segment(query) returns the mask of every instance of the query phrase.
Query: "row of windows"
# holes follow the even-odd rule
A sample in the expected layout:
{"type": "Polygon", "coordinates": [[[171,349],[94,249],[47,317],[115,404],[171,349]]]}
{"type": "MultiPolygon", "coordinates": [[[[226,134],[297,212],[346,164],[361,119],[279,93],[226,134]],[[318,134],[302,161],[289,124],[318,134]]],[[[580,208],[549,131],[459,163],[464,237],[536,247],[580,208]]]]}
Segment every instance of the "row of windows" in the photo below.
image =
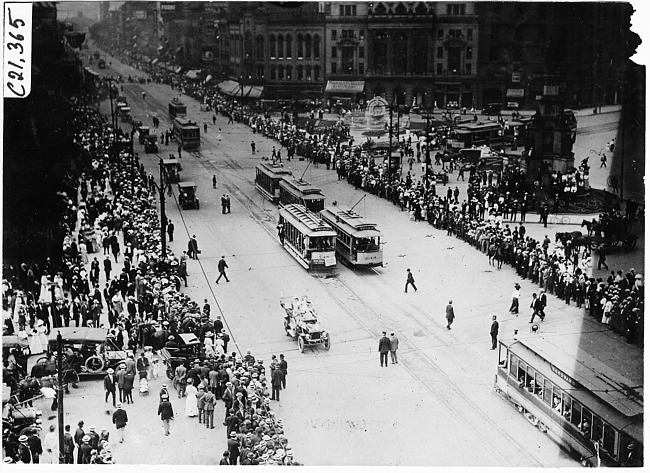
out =
{"type": "Polygon", "coordinates": [[[557,416],[561,416],[577,430],[581,436],[592,443],[599,442],[600,448],[613,458],[618,459],[617,439],[618,433],[613,427],[591,412],[568,394],[516,356],[511,353],[509,371],[510,376],[518,381],[521,388],[536,396],[554,411],[557,416]]]}
{"type": "MultiPolygon", "coordinates": [[[[451,38],[463,39],[466,37],[467,41],[473,41],[473,29],[468,29],[465,36],[462,29],[448,29],[447,32],[446,37],[451,38]]],[[[437,40],[445,40],[445,29],[437,29],[437,40]]]]}
{"type": "MultiPolygon", "coordinates": [[[[304,66],[300,65],[295,68],[296,76],[293,75],[294,70],[293,66],[270,66],[270,80],[285,80],[289,81],[294,80],[303,81],[319,81],[321,78],[321,66],[304,66]]],[[[264,78],[264,67],[260,66],[258,69],[258,78],[264,78]]]]}
{"type": "MultiPolygon", "coordinates": [[[[344,39],[354,39],[355,37],[355,31],[353,30],[341,30],[341,38],[344,39]]],[[[331,39],[335,42],[338,38],[338,34],[337,30],[332,30],[331,33],[331,39]]],[[[365,31],[363,30],[359,30],[359,38],[361,41],[365,40],[365,31]]]]}
{"type": "MultiPolygon", "coordinates": [[[[365,59],[365,47],[359,47],[358,50],[358,57],[361,59],[365,59]]],[[[332,58],[336,58],[338,55],[338,47],[334,46],[331,49],[331,54],[332,58]]]]}
{"type": "MultiPolygon", "coordinates": [[[[319,35],[314,35],[313,37],[309,34],[305,35],[299,34],[296,36],[295,47],[295,51],[293,37],[290,35],[286,35],[281,34],[277,35],[271,34],[269,37],[269,57],[272,59],[278,58],[280,59],[284,58],[291,59],[295,54],[298,59],[312,59],[320,59],[321,39],[319,35]]],[[[265,54],[264,39],[261,35],[256,38],[257,58],[263,58],[265,54]]]]}
{"type": "MultiPolygon", "coordinates": [[[[466,59],[473,59],[473,48],[468,46],[465,50],[466,55],[466,59]]],[[[443,57],[444,52],[444,48],[442,47],[437,47],[437,53],[436,55],[438,59],[442,59],[443,57]]]]}
{"type": "Polygon", "coordinates": [[[288,241],[296,250],[302,254],[304,254],[305,248],[305,237],[292,225],[286,221],[282,223],[285,237],[285,241],[288,241]]]}

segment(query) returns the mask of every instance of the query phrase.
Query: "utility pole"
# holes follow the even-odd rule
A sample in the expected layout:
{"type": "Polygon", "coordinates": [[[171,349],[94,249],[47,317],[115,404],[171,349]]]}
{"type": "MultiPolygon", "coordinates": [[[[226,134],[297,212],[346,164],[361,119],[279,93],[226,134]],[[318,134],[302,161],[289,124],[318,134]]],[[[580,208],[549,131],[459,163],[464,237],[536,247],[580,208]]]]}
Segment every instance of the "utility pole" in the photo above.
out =
{"type": "Polygon", "coordinates": [[[429,177],[429,168],[431,164],[430,149],[429,137],[430,125],[430,114],[425,115],[426,121],[425,145],[426,147],[425,170],[425,176],[429,177]]]}
{"type": "Polygon", "coordinates": [[[165,210],[165,198],[164,191],[165,193],[164,167],[163,160],[161,157],[159,162],[160,172],[160,183],[159,187],[161,215],[160,217],[161,231],[161,243],[162,247],[161,256],[162,260],[166,259],[166,228],[167,222],[165,210]]]}
{"type": "Polygon", "coordinates": [[[58,433],[59,447],[59,464],[64,464],[65,455],[64,450],[64,420],[63,397],[63,350],[62,337],[59,330],[57,337],[57,394],[58,433]]]}
{"type": "Polygon", "coordinates": [[[392,138],[393,118],[393,114],[392,105],[389,105],[389,116],[390,120],[389,131],[389,140],[388,161],[388,174],[391,174],[392,152],[392,138]]]}

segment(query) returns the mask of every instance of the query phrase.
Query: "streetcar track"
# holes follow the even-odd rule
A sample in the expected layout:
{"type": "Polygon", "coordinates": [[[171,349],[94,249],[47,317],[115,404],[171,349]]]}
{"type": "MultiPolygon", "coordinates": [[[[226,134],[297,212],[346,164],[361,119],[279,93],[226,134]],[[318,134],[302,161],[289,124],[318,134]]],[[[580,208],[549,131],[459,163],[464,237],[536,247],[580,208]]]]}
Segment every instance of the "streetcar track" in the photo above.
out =
{"type": "MultiPolygon", "coordinates": [[[[415,347],[408,339],[403,341],[412,348],[401,355],[402,365],[418,383],[422,385],[437,400],[451,412],[456,419],[464,419],[465,425],[472,426],[470,431],[479,443],[489,443],[488,451],[501,463],[507,458],[507,466],[521,466],[521,454],[515,454],[508,447],[502,448],[496,441],[499,437],[507,439],[509,444],[520,445],[520,449],[533,465],[539,467],[544,466],[534,457],[515,439],[508,432],[494,424],[493,420],[451,380],[447,374],[437,366],[431,356],[415,347]],[[481,416],[485,426],[496,431],[496,435],[484,435],[474,425],[473,419],[469,417],[467,412],[453,405],[452,398],[462,399],[465,404],[472,407],[473,412],[481,416]],[[450,391],[435,389],[429,386],[424,378],[416,374],[425,372],[434,375],[429,378],[443,377],[450,391]]],[[[336,299],[345,311],[376,339],[378,339],[378,329],[371,329],[366,322],[360,319],[363,312],[367,321],[374,325],[379,320],[387,322],[385,318],[366,303],[344,282],[339,278],[329,280],[327,285],[340,285],[342,291],[349,291],[349,295],[343,298],[329,291],[330,295],[336,299]],[[357,310],[351,310],[350,303],[354,303],[357,310]]],[[[423,325],[408,312],[401,312],[418,325],[423,325]]],[[[441,341],[439,337],[427,330],[427,335],[437,340],[441,341]]]]}

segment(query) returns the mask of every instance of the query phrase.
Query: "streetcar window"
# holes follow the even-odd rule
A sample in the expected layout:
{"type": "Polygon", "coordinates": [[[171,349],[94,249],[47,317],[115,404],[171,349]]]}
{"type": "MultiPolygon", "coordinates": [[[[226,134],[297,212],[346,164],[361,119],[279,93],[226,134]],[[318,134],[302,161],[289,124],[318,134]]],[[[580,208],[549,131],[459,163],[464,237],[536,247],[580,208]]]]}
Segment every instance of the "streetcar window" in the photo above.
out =
{"type": "Polygon", "coordinates": [[[571,405],[571,423],[575,426],[579,428],[581,424],[581,410],[582,406],[578,403],[572,400],[571,405]]]}
{"type": "Polygon", "coordinates": [[[510,360],[510,369],[509,371],[511,376],[517,379],[518,379],[518,362],[517,364],[518,359],[515,355],[511,355],[510,360]]]}
{"type": "Polygon", "coordinates": [[[593,423],[592,427],[591,440],[595,441],[599,441],[602,439],[603,435],[603,421],[599,418],[597,416],[593,416],[593,423]]]}
{"type": "Polygon", "coordinates": [[[591,438],[591,430],[593,423],[593,416],[591,412],[583,408],[582,411],[582,420],[580,426],[580,430],[582,434],[585,438],[591,438]]]}
{"type": "Polygon", "coordinates": [[[535,378],[535,387],[534,394],[542,400],[544,387],[545,380],[543,376],[542,376],[538,373],[536,373],[535,378]]]}
{"type": "Polygon", "coordinates": [[[546,404],[551,405],[552,405],[552,401],[553,393],[552,395],[553,388],[553,384],[547,379],[546,379],[544,384],[543,391],[543,400],[546,404]]]}
{"type": "Polygon", "coordinates": [[[526,364],[520,360],[518,364],[517,378],[520,383],[521,387],[525,387],[529,384],[527,384],[526,373],[526,364]]]}
{"type": "Polygon", "coordinates": [[[557,413],[561,415],[562,413],[562,405],[561,398],[559,395],[554,393],[553,396],[552,406],[553,408],[557,413]]]}
{"type": "Polygon", "coordinates": [[[571,422],[572,406],[572,399],[564,393],[562,393],[562,415],[567,421],[571,422]]]}
{"type": "Polygon", "coordinates": [[[611,456],[615,458],[618,456],[615,450],[615,441],[616,433],[614,429],[608,424],[604,424],[604,428],[602,445],[602,449],[608,453],[611,456]]]}

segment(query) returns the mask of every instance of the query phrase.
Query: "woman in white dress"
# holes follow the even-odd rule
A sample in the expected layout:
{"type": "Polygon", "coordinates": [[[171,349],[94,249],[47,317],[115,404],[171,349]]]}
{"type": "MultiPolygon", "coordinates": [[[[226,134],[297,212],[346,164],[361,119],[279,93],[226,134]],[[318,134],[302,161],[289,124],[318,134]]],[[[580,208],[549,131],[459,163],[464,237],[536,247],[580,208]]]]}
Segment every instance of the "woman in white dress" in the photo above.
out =
{"type": "Polygon", "coordinates": [[[186,399],[185,414],[189,417],[194,417],[198,416],[198,410],[196,394],[197,394],[197,388],[193,385],[193,381],[190,377],[187,381],[186,394],[186,399]]]}
{"type": "Polygon", "coordinates": [[[39,354],[45,351],[41,342],[41,339],[38,332],[36,328],[31,330],[29,338],[29,347],[31,355],[39,354]]]}
{"type": "Polygon", "coordinates": [[[88,264],[89,260],[88,261],[87,251],[87,247],[85,242],[83,242],[78,246],[82,261],[83,264],[88,264]]]}
{"type": "Polygon", "coordinates": [[[52,297],[50,291],[51,281],[50,283],[49,278],[47,275],[43,274],[40,281],[40,292],[38,302],[52,302],[52,297]]]}
{"type": "Polygon", "coordinates": [[[43,321],[42,320],[38,320],[36,324],[36,330],[40,339],[41,345],[43,346],[43,350],[46,351],[48,346],[48,338],[46,334],[46,327],[43,321]]]}

